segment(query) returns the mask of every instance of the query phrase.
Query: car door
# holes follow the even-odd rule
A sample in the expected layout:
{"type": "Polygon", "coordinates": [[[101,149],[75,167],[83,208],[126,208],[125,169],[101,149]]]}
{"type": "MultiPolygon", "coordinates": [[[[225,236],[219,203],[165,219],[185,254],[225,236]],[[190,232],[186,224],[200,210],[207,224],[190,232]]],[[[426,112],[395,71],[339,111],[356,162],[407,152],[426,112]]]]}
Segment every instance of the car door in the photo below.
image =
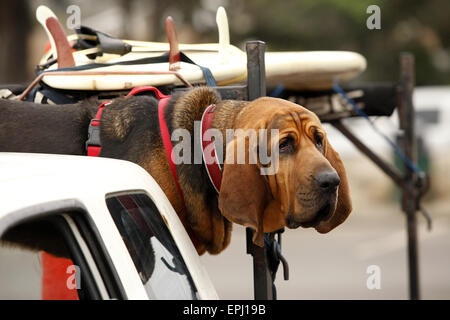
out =
{"type": "MultiPolygon", "coordinates": [[[[0,282],[0,287],[12,287],[17,289],[9,295],[3,291],[1,295],[7,299],[27,299],[31,298],[96,300],[101,299],[125,299],[126,296],[113,264],[102,244],[95,229],[82,205],[78,207],[73,205],[73,200],[69,206],[67,200],[59,203],[47,203],[28,208],[24,211],[14,212],[8,215],[8,219],[1,219],[0,224],[0,234],[2,243],[21,243],[20,247],[12,246],[15,250],[29,252],[38,248],[46,248],[49,253],[39,252],[39,272],[30,272],[25,268],[12,268],[12,272],[1,280],[8,283],[3,286],[0,282]],[[27,291],[28,287],[22,284],[24,278],[36,282],[36,277],[41,277],[41,296],[36,296],[36,290],[32,293],[27,291]]],[[[6,261],[0,261],[0,266],[6,261]]]]}

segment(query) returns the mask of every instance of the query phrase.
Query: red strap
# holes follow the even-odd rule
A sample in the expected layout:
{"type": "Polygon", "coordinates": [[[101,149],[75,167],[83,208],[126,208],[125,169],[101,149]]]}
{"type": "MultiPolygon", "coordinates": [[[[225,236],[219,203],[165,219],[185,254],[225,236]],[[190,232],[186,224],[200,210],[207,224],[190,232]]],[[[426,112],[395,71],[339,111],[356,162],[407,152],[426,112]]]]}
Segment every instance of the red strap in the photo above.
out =
{"type": "Polygon", "coordinates": [[[104,108],[106,105],[111,103],[111,101],[105,101],[100,105],[98,110],[93,120],[94,120],[92,124],[94,126],[98,126],[100,125],[100,121],[104,108]]]}
{"type": "MultiPolygon", "coordinates": [[[[90,125],[90,126],[95,127],[99,126],[100,125],[100,121],[104,107],[108,104],[112,102],[110,101],[104,101],[99,107],[94,119],[91,120],[90,125]]],[[[95,157],[99,156],[99,155],[101,151],[101,146],[97,145],[88,145],[87,148],[87,155],[90,156],[95,157]]],[[[90,134],[91,134],[92,128],[90,128],[91,130],[89,130],[90,134]]],[[[99,129],[93,128],[97,130],[99,129]]]]}
{"type": "Polygon", "coordinates": [[[132,89],[126,96],[126,98],[133,96],[139,93],[147,91],[151,91],[154,92],[158,100],[164,99],[166,98],[170,98],[170,96],[165,95],[162,93],[156,88],[151,86],[140,86],[132,89]]]}
{"type": "Polygon", "coordinates": [[[209,131],[207,130],[212,127],[212,123],[214,118],[215,105],[213,104],[206,108],[203,114],[201,122],[201,136],[202,152],[206,170],[211,181],[218,194],[219,193],[221,184],[222,177],[222,173],[216,154],[215,146],[209,131]],[[212,143],[213,147],[210,153],[205,153],[205,149],[212,143]]]}
{"type": "Polygon", "coordinates": [[[96,157],[98,157],[101,151],[101,147],[99,146],[88,146],[88,149],[87,156],[96,157]]]}
{"type": "MultiPolygon", "coordinates": [[[[43,269],[42,278],[42,289],[41,296],[43,300],[78,300],[78,293],[76,288],[69,288],[68,282],[72,283],[69,278],[71,275],[69,267],[75,264],[69,259],[55,257],[43,251],[41,254],[42,271],[43,269]]],[[[73,278],[77,280],[77,277],[73,278]]]]}
{"type": "MultiPolygon", "coordinates": [[[[170,167],[178,192],[183,204],[184,208],[186,209],[184,198],[177,176],[175,163],[172,158],[172,154],[173,146],[170,137],[169,131],[165,120],[164,113],[165,109],[168,104],[170,97],[160,99],[158,106],[158,113],[160,129],[164,147],[166,152],[166,154],[170,167]]],[[[193,232],[189,235],[195,248],[197,248],[202,244],[193,232]]]]}
{"type": "Polygon", "coordinates": [[[161,134],[163,143],[166,153],[172,174],[175,181],[178,192],[184,205],[184,199],[182,191],[178,181],[175,163],[173,162],[172,155],[173,146],[171,142],[170,135],[164,115],[164,111],[170,99],[168,98],[164,98],[159,101],[158,108],[158,114],[161,134]]]}

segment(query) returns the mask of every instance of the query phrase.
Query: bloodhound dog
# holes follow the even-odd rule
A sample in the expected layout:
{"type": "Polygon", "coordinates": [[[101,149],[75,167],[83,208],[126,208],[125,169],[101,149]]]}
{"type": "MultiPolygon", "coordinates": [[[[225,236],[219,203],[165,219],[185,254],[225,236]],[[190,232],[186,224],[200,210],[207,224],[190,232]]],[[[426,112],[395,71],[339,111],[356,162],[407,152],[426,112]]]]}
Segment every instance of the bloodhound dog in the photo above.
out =
{"type": "MultiPolygon", "coordinates": [[[[226,135],[226,129],[278,129],[277,143],[279,155],[277,173],[270,175],[261,175],[262,163],[237,163],[231,158],[237,154],[233,150],[241,139],[237,136],[230,141],[223,141],[225,157],[220,192],[216,193],[202,163],[177,163],[176,170],[184,201],[181,197],[170,169],[160,132],[156,99],[147,95],[116,99],[105,108],[102,116],[100,133],[102,148],[100,156],[128,160],[138,164],[148,171],[161,187],[176,211],[200,254],[207,252],[217,254],[224,250],[230,242],[232,222],[251,227],[255,230],[253,241],[259,245],[263,245],[263,233],[283,228],[312,227],[321,233],[327,233],[343,222],[352,210],[349,188],[344,166],[337,152],[332,148],[317,116],[301,106],[282,99],[263,97],[250,102],[244,101],[222,100],[217,92],[207,87],[199,87],[173,95],[164,114],[170,134],[181,127],[191,133],[191,145],[195,146],[194,123],[201,120],[204,109],[212,104],[216,105],[212,127],[226,135]]],[[[2,128],[0,132],[0,151],[83,154],[89,121],[94,117],[98,103],[90,101],[68,106],[46,106],[22,102],[0,101],[0,116],[2,128]]],[[[252,154],[256,149],[248,144],[247,152],[252,154]]]]}

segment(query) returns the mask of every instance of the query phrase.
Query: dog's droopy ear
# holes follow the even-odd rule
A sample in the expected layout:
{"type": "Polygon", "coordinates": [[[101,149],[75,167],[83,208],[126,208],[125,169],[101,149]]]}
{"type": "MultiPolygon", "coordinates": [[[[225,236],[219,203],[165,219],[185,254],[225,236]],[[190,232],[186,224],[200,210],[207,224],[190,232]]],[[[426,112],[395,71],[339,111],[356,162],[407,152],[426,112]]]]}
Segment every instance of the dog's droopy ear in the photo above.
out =
{"type": "Polygon", "coordinates": [[[321,223],[316,227],[316,230],[321,233],[326,233],[330,231],[345,221],[348,216],[352,210],[352,204],[350,196],[350,192],[346,172],[343,163],[339,155],[332,147],[328,140],[326,142],[326,151],[325,156],[330,163],[332,167],[336,170],[340,178],[340,183],[338,191],[338,196],[337,203],[335,211],[329,220],[321,223]]]}
{"type": "Polygon", "coordinates": [[[229,220],[235,223],[253,228],[255,231],[252,241],[257,245],[262,247],[264,245],[263,236],[263,216],[269,193],[267,185],[257,165],[250,163],[250,157],[248,157],[248,144],[244,144],[247,153],[245,163],[240,164],[237,160],[237,147],[239,138],[236,138],[228,144],[226,150],[226,155],[221,185],[219,195],[219,208],[222,214],[229,220]]]}

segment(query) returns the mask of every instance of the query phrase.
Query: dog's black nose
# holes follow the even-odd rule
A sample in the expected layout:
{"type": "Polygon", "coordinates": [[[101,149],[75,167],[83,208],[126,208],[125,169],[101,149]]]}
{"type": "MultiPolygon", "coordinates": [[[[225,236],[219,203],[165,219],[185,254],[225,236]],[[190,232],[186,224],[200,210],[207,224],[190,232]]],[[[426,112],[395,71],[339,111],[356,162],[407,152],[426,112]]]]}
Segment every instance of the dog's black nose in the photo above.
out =
{"type": "Polygon", "coordinates": [[[338,174],[334,171],[324,171],[322,172],[321,172],[315,176],[315,180],[319,189],[325,192],[335,192],[340,183],[340,178],[338,174]]]}

